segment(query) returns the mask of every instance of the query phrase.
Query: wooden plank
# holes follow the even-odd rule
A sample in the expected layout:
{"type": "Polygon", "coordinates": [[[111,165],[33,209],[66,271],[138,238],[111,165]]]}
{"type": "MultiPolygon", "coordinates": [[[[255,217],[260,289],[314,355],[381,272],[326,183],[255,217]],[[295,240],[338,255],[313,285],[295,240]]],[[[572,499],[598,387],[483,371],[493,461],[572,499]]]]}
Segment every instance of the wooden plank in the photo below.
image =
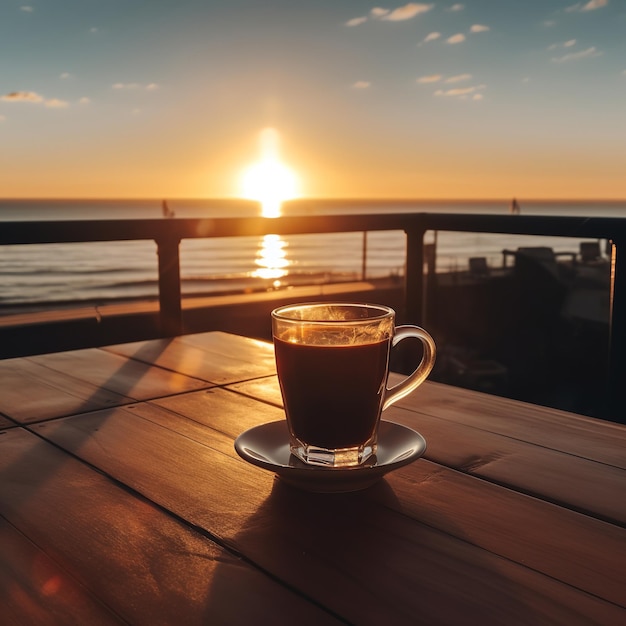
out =
{"type": "MultiPolygon", "coordinates": [[[[274,368],[274,349],[272,343],[238,335],[217,331],[190,335],[183,335],[179,338],[182,343],[204,349],[214,354],[220,354],[225,357],[234,355],[252,364],[262,361],[270,368],[274,368]]],[[[268,318],[268,327],[271,328],[271,322],[268,318]]]]}
{"type": "Polygon", "coordinates": [[[9,524],[4,518],[0,517],[0,621],[4,626],[15,625],[43,626],[77,624],[103,625],[122,624],[125,623],[105,607],[82,586],[45,553],[9,524]]]}
{"type": "Polygon", "coordinates": [[[425,458],[528,494],[619,524],[626,524],[626,499],[618,496],[626,490],[626,472],[622,469],[488,432],[393,406],[387,412],[387,419],[409,426],[417,430],[426,438],[428,446],[425,458]]]}
{"type": "Polygon", "coordinates": [[[0,361],[0,411],[20,423],[25,423],[114,406],[132,402],[130,398],[56,371],[24,358],[0,361]]]}
{"type": "MultiPolygon", "coordinates": [[[[607,621],[624,617],[623,609],[530,568],[477,546],[465,527],[460,526],[459,537],[449,532],[457,520],[475,516],[475,509],[465,513],[465,501],[453,501],[445,529],[432,528],[405,514],[414,500],[428,505],[428,494],[420,491],[419,481],[411,477],[411,466],[400,470],[415,487],[412,493],[395,494],[386,481],[363,493],[326,495],[306,494],[279,484],[270,475],[239,460],[232,449],[232,436],[183,417],[179,412],[190,407],[182,401],[176,414],[150,403],[120,408],[93,414],[37,425],[37,432],[85,459],[190,521],[211,532],[270,572],[353,623],[401,623],[420,616],[428,623],[467,623],[471,619],[503,623],[567,623],[582,619],[607,621]]],[[[542,565],[550,571],[556,558],[564,576],[573,568],[584,583],[590,569],[607,567],[612,574],[616,564],[604,555],[622,543],[603,532],[610,525],[528,498],[511,493],[514,513],[531,505],[545,507],[542,521],[568,527],[570,540],[597,547],[591,563],[576,563],[579,552],[556,553],[551,535],[544,526],[531,527],[539,536],[528,536],[522,523],[504,530],[504,536],[522,546],[532,541],[542,565]],[[573,515],[581,524],[575,524],[563,516],[573,515]]],[[[261,423],[276,415],[277,407],[259,403],[258,412],[243,411],[249,421],[261,423]]],[[[230,399],[236,402],[240,399],[222,390],[213,390],[210,397],[221,398],[210,418],[219,421],[230,399]]],[[[503,533],[491,518],[484,518],[484,534],[503,533]]],[[[486,512],[502,503],[486,494],[480,505],[486,512]]],[[[521,522],[533,514],[532,507],[519,516],[521,522]]],[[[495,491],[504,489],[466,477],[495,491]]],[[[220,431],[230,431],[235,423],[218,426],[220,431]]]]}
{"type": "Polygon", "coordinates": [[[184,336],[173,338],[108,346],[106,350],[143,362],[156,364],[157,366],[217,384],[225,384],[275,373],[274,359],[270,344],[220,333],[205,333],[192,336],[197,339],[197,344],[184,336]],[[250,354],[243,350],[246,346],[253,348],[250,354]]]}
{"type": "Polygon", "coordinates": [[[620,605],[626,608],[626,570],[623,563],[623,547],[626,541],[626,530],[619,527],[493,484],[422,459],[408,467],[391,474],[386,479],[393,491],[395,497],[391,498],[376,495],[380,503],[422,522],[482,547],[487,550],[620,605]]]}
{"type": "Polygon", "coordinates": [[[127,358],[104,350],[94,348],[90,349],[47,354],[32,357],[28,360],[69,376],[136,400],[142,400],[175,393],[179,393],[207,387],[207,383],[172,371],[150,366],[143,362],[127,358]]]}
{"type": "MultiPolygon", "coordinates": [[[[0,514],[48,555],[69,576],[85,585],[126,624],[161,624],[254,623],[279,607],[284,614],[308,624],[337,623],[336,619],[287,589],[144,499],[139,498],[60,450],[23,429],[14,429],[0,439],[0,514]]],[[[36,585],[36,568],[24,585],[36,585]]],[[[0,562],[8,564],[10,558],[1,552],[0,562]]],[[[19,565],[26,571],[26,562],[19,565]]]]}
{"type": "Polygon", "coordinates": [[[626,469],[626,426],[598,419],[590,418],[558,410],[432,382],[427,382],[415,392],[399,402],[400,406],[490,432],[504,435],[592,460],[626,469]]]}
{"type": "Polygon", "coordinates": [[[277,376],[273,375],[268,377],[251,380],[233,384],[228,386],[227,388],[247,396],[271,403],[279,407],[283,406],[282,398],[277,376]]]}
{"type": "Polygon", "coordinates": [[[15,427],[16,423],[11,420],[3,415],[0,414],[0,430],[8,428],[15,427]]]}

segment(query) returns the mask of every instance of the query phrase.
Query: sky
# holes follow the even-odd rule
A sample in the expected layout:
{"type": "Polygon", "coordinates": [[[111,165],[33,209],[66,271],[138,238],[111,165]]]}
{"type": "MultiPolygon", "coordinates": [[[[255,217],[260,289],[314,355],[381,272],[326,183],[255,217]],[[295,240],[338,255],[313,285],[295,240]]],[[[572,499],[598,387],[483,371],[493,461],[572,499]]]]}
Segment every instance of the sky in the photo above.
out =
{"type": "Polygon", "coordinates": [[[262,137],[274,136],[273,154],[297,181],[296,195],[325,198],[407,198],[476,199],[483,198],[626,199],[626,0],[483,0],[375,3],[355,0],[4,0],[0,1],[0,197],[218,198],[243,196],[243,173],[262,159],[262,137]]]}

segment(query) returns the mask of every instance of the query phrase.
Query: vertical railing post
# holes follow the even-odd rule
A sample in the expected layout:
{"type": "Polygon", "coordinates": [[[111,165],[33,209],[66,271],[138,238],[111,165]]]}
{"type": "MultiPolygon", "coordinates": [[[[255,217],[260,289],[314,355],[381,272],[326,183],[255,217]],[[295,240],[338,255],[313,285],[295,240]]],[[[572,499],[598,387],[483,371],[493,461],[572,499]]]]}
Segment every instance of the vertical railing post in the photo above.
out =
{"type": "Polygon", "coordinates": [[[368,232],[363,230],[362,258],[362,263],[361,280],[364,281],[366,280],[367,270],[367,242],[368,232]]]}
{"type": "Polygon", "coordinates": [[[623,423],[625,422],[626,406],[624,402],[624,390],[626,386],[626,261],[624,254],[626,241],[623,237],[612,240],[611,270],[611,298],[610,321],[609,360],[608,385],[609,412],[611,417],[623,423]]]}
{"type": "Polygon", "coordinates": [[[160,317],[160,331],[163,336],[173,336],[181,334],[183,329],[182,318],[181,289],[179,249],[180,237],[174,236],[156,239],[158,259],[158,270],[160,317]]]}
{"type": "Polygon", "coordinates": [[[405,313],[407,321],[413,324],[422,325],[424,318],[424,275],[423,271],[424,261],[424,235],[425,231],[422,225],[410,226],[405,231],[407,236],[406,249],[405,288],[405,313]]]}

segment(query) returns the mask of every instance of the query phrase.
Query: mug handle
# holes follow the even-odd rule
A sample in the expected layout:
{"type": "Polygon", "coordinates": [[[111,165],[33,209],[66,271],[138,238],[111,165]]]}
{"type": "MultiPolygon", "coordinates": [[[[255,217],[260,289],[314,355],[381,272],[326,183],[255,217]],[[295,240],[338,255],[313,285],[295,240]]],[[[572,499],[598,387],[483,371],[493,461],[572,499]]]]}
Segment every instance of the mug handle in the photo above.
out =
{"type": "Polygon", "coordinates": [[[409,325],[395,327],[395,331],[392,341],[392,347],[397,345],[402,340],[409,337],[417,338],[422,342],[424,350],[422,360],[415,370],[406,378],[395,386],[386,389],[382,410],[384,410],[413,391],[428,377],[435,363],[436,348],[433,338],[421,327],[409,325]]]}

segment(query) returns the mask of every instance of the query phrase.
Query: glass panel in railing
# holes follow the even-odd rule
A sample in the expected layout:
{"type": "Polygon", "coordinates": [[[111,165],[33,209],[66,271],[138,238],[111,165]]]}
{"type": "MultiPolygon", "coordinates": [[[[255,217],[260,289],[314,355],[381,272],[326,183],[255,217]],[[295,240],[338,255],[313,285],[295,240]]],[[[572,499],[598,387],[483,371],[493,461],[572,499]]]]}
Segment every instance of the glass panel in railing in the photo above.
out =
{"type": "Polygon", "coordinates": [[[602,415],[603,387],[606,383],[609,332],[610,278],[610,250],[606,240],[451,232],[428,233],[428,239],[436,248],[436,263],[431,265],[431,279],[427,281],[425,323],[438,343],[438,362],[434,378],[447,383],[593,415],[602,415]]]}

